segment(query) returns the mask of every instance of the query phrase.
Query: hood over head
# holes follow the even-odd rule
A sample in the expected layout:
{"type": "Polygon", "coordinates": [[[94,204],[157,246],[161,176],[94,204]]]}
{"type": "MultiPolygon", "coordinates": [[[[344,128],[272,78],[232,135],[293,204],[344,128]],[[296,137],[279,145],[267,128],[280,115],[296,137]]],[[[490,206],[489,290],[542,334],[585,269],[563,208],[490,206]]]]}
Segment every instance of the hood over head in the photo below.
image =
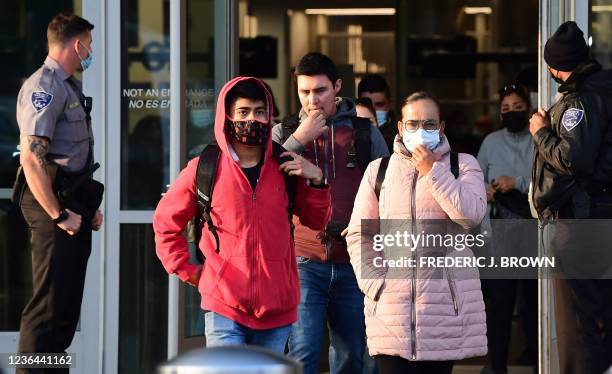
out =
{"type": "MultiPolygon", "coordinates": [[[[240,82],[250,80],[256,82],[261,88],[264,91],[266,99],[266,109],[268,120],[268,125],[272,128],[272,114],[273,102],[272,95],[261,80],[253,77],[247,77],[239,76],[229,81],[224,85],[219,93],[217,101],[214,129],[214,133],[216,141],[223,153],[232,158],[232,151],[230,151],[231,145],[225,133],[225,123],[228,117],[227,112],[228,108],[225,107],[226,97],[233,87],[240,82]]],[[[272,153],[272,136],[270,135],[265,146],[265,154],[264,159],[267,159],[272,153]]]]}

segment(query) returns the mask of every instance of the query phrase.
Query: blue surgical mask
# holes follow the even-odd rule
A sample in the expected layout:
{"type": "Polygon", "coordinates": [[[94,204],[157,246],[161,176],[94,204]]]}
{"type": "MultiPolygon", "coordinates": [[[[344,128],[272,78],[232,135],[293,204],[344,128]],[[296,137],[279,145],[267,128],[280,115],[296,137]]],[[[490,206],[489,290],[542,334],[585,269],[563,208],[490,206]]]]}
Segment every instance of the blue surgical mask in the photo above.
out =
{"type": "Polygon", "coordinates": [[[93,52],[82,43],[79,40],[79,42],[88,52],[88,56],[84,59],[83,60],[78,52],[77,51],[77,56],[79,57],[81,65],[83,71],[87,70],[90,66],[92,62],[93,58],[93,52]]]}
{"type": "Polygon", "coordinates": [[[432,150],[436,148],[440,142],[440,137],[439,130],[432,132],[428,132],[422,129],[423,128],[419,128],[414,132],[409,132],[404,130],[402,134],[402,140],[404,144],[408,151],[412,153],[417,145],[423,145],[432,150]]]}
{"type": "Polygon", "coordinates": [[[376,113],[376,117],[378,125],[379,126],[381,126],[386,123],[387,119],[387,111],[383,111],[377,110],[376,113]]]}

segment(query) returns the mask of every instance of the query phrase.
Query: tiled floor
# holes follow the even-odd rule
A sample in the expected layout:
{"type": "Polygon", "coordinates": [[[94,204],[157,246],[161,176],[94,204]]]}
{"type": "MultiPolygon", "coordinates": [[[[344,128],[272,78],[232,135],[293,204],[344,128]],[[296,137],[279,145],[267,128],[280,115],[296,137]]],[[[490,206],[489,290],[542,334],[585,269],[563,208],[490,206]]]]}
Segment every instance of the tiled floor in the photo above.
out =
{"type": "MultiPolygon", "coordinates": [[[[479,374],[482,366],[461,365],[454,367],[453,374],[479,374]]],[[[524,366],[508,366],[508,374],[533,374],[531,368],[524,366]]]]}

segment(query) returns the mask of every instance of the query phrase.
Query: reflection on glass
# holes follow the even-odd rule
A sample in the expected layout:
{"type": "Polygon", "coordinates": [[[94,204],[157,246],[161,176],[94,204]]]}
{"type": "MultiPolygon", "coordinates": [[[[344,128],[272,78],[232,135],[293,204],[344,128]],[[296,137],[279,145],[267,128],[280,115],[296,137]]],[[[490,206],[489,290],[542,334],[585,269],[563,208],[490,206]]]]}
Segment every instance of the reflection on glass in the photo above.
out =
{"type": "MultiPolygon", "coordinates": [[[[187,47],[186,64],[186,97],[187,121],[185,157],[189,159],[198,156],[206,144],[214,139],[215,94],[214,87],[214,70],[212,53],[214,44],[213,30],[214,26],[214,0],[188,0],[187,5],[186,43],[187,47]]],[[[185,286],[184,303],[182,309],[184,324],[184,337],[204,336],[204,318],[200,305],[200,295],[196,288],[189,286],[185,286]]],[[[191,262],[195,262],[195,246],[190,244],[191,262]]]]}
{"type": "Polygon", "coordinates": [[[190,159],[199,155],[204,146],[214,139],[213,128],[215,111],[214,72],[213,56],[214,42],[213,32],[214,26],[214,0],[189,0],[187,4],[187,19],[186,42],[187,46],[186,67],[186,105],[187,111],[186,150],[186,158],[190,159]]]}
{"type": "Polygon", "coordinates": [[[591,37],[589,41],[591,44],[591,49],[593,57],[605,68],[610,68],[612,65],[612,0],[591,0],[591,6],[589,18],[590,22],[590,33],[591,37]]]}
{"type": "MultiPolygon", "coordinates": [[[[122,136],[121,209],[143,210],[155,208],[169,179],[169,119],[170,107],[169,72],[169,0],[130,0],[122,2],[122,80],[121,97],[122,103],[121,126],[122,136]]],[[[195,157],[212,138],[212,124],[214,120],[213,39],[213,0],[189,0],[187,5],[186,96],[187,123],[185,152],[188,158],[195,157]]]]}
{"type": "MultiPolygon", "coordinates": [[[[204,315],[202,310],[200,307],[201,298],[198,289],[185,283],[183,285],[184,296],[183,309],[184,330],[183,335],[188,338],[198,336],[204,336],[204,315]]],[[[190,258],[190,262],[196,264],[197,260],[195,252],[196,248],[193,243],[189,243],[190,258]]]]}
{"type": "Polygon", "coordinates": [[[154,209],[168,180],[168,159],[169,83],[169,0],[130,0],[121,2],[122,14],[121,37],[122,41],[121,106],[121,209],[154,209]]]}
{"type": "Polygon", "coordinates": [[[122,224],[120,228],[120,246],[121,250],[120,265],[119,314],[119,355],[118,372],[127,374],[152,373],[156,365],[164,361],[167,356],[168,276],[155,255],[154,233],[151,224],[122,224]]]}
{"type": "Polygon", "coordinates": [[[19,208],[7,200],[0,200],[0,327],[0,331],[18,331],[19,329],[21,311],[28,301],[32,293],[31,254],[29,243],[29,238],[26,225],[19,208]]]}

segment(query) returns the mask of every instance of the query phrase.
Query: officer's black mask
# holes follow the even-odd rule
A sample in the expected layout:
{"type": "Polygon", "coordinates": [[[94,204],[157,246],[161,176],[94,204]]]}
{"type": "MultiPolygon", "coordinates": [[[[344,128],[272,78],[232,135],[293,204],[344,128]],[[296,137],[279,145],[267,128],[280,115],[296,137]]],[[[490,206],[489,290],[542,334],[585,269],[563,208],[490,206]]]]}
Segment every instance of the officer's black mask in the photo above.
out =
{"type": "Polygon", "coordinates": [[[549,74],[550,72],[551,77],[554,81],[560,85],[564,84],[564,81],[553,73],[552,70],[549,69],[549,74]]]}
{"type": "Polygon", "coordinates": [[[502,125],[510,131],[514,133],[522,131],[526,127],[527,123],[527,110],[521,111],[511,111],[501,114],[502,120],[502,125]]]}

